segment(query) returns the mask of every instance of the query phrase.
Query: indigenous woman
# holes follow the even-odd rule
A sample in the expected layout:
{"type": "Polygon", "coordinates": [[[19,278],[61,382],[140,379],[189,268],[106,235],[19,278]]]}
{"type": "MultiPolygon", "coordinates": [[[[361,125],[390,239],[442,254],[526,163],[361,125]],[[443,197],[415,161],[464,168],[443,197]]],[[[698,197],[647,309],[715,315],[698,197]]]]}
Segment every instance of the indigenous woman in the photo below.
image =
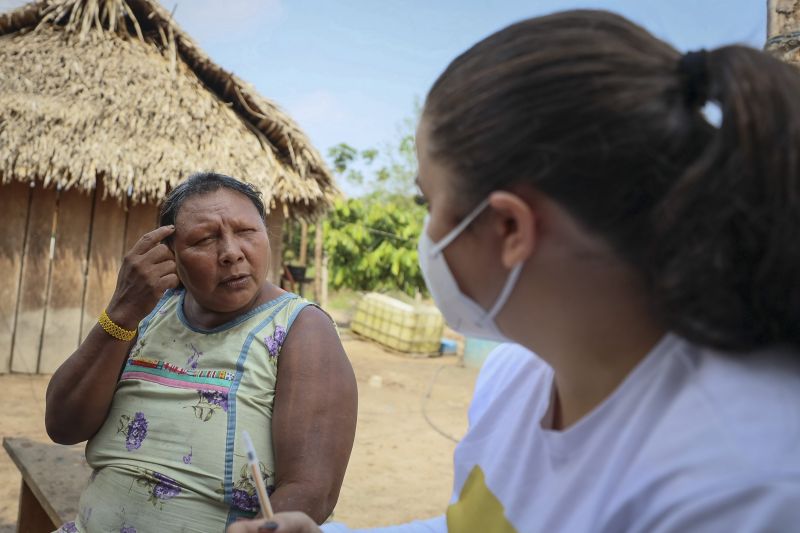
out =
{"type": "Polygon", "coordinates": [[[241,432],[248,431],[255,444],[260,471],[275,511],[302,511],[321,523],[331,514],[337,499],[354,438],[357,396],[353,372],[330,318],[316,306],[267,282],[270,251],[265,209],[257,190],[232,178],[210,173],[194,175],[171,192],[160,212],[161,227],[143,236],[125,257],[114,294],[98,322],[81,345],[55,373],[47,391],[46,430],[56,443],[71,444],[87,440],[86,457],[94,472],[81,500],[77,521],[62,526],[63,531],[95,532],[220,531],[237,518],[254,516],[259,506],[241,432]]]}

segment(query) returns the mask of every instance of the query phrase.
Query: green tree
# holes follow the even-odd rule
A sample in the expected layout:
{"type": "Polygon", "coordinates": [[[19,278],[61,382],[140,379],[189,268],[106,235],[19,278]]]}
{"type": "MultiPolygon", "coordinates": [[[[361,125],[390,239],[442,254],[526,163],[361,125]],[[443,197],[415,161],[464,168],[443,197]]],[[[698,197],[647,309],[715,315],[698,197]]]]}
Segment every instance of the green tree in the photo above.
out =
{"type": "MultiPolygon", "coordinates": [[[[426,289],[418,263],[417,246],[426,210],[415,203],[417,165],[414,138],[415,117],[409,117],[401,123],[394,143],[385,145],[382,149],[372,148],[360,150],[344,142],[329,149],[328,156],[335,173],[350,184],[357,186],[364,192],[361,196],[337,202],[324,224],[326,252],[329,258],[330,282],[335,289],[344,287],[357,290],[399,290],[411,295],[426,289]]],[[[415,114],[419,116],[419,104],[415,102],[415,114]]]]}
{"type": "Polygon", "coordinates": [[[331,274],[330,283],[335,289],[344,287],[357,290],[399,290],[411,295],[424,290],[424,283],[418,263],[417,243],[422,227],[425,209],[402,197],[396,197],[387,201],[378,202],[357,198],[338,201],[333,211],[324,224],[326,253],[328,254],[331,274]]]}

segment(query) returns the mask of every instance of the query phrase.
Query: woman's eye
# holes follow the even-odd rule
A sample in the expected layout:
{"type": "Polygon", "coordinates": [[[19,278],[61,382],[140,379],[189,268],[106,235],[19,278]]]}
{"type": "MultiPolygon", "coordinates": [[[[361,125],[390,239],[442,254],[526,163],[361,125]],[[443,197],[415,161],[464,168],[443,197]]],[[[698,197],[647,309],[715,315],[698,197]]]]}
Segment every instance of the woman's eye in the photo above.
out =
{"type": "Polygon", "coordinates": [[[427,206],[428,202],[426,198],[421,194],[416,194],[414,197],[414,202],[418,205],[423,206],[427,206]]]}

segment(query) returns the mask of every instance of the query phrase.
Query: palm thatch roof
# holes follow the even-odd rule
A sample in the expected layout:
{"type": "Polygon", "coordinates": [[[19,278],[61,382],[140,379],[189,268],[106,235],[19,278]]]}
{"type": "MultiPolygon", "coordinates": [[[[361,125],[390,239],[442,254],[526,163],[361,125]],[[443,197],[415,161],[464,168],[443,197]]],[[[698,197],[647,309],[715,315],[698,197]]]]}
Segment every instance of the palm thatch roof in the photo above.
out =
{"type": "Polygon", "coordinates": [[[273,206],[278,201],[300,216],[311,217],[326,209],[338,192],[322,157],[291,118],[238,77],[216,65],[174,21],[169,13],[155,0],[39,0],[0,16],[0,182],[42,180],[47,184],[91,190],[101,180],[108,194],[121,200],[129,196],[134,202],[162,199],[169,188],[197,170],[213,170],[231,175],[258,186],[273,206]]]}

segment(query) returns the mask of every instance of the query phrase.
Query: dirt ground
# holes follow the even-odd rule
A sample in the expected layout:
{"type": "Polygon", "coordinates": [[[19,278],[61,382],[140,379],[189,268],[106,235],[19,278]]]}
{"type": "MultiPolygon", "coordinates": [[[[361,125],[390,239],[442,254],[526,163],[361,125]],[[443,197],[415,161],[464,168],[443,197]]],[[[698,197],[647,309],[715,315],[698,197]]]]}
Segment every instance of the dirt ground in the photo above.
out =
{"type": "MultiPolygon", "coordinates": [[[[452,480],[452,455],[455,444],[439,432],[458,438],[466,430],[466,413],[477,373],[475,369],[460,366],[455,356],[432,358],[411,358],[383,350],[377,345],[345,333],[342,340],[355,370],[359,388],[359,420],[354,448],[335,515],[336,520],[346,522],[352,527],[370,527],[435,516],[443,512],[449,500],[452,480]],[[423,415],[423,403],[430,423],[423,415]]],[[[4,436],[23,436],[44,442],[48,441],[44,428],[44,394],[49,376],[4,375],[0,377],[0,388],[3,392],[3,408],[0,412],[0,432],[4,436]]],[[[0,533],[15,531],[20,477],[16,468],[4,452],[0,452],[0,533]]]]}

